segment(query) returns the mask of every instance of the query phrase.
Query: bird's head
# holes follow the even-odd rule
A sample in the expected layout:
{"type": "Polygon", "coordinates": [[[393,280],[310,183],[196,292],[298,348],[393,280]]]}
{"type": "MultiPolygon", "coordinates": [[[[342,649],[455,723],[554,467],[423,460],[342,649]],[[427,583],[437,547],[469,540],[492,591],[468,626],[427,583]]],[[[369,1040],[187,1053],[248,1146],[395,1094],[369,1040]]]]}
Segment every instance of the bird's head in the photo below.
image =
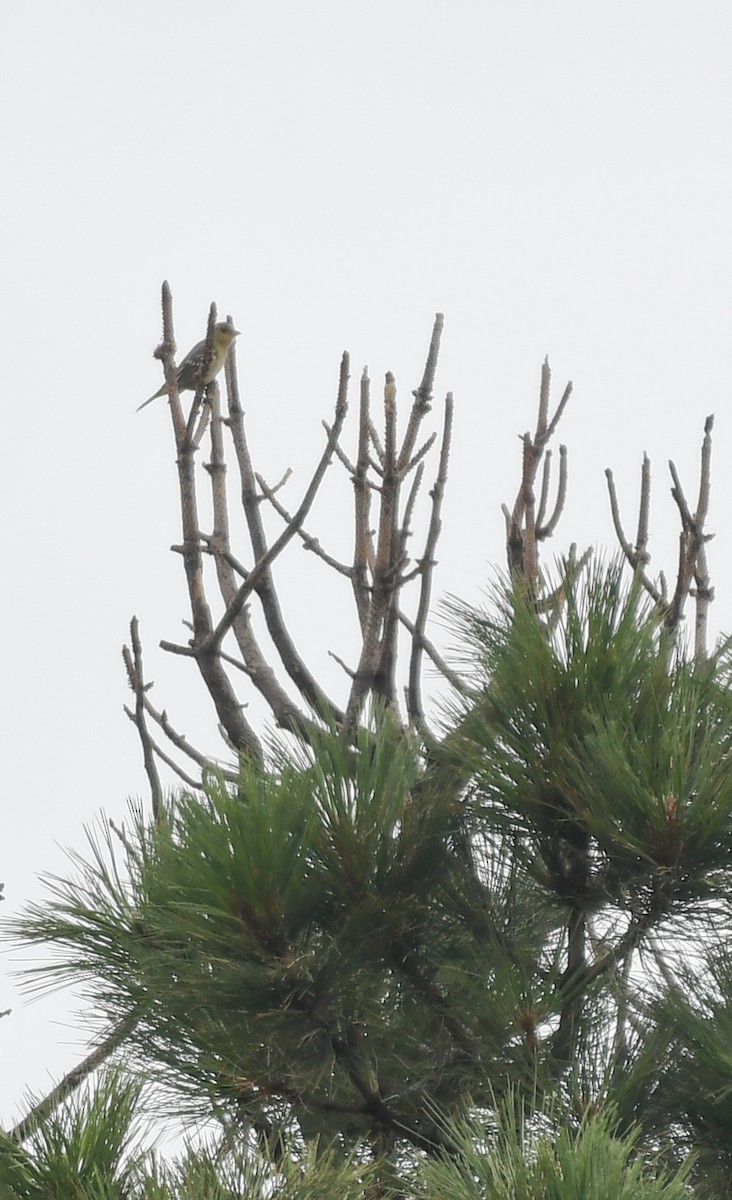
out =
{"type": "Polygon", "coordinates": [[[214,342],[217,347],[228,347],[240,333],[234,326],[232,322],[227,320],[216,323],[214,330],[214,342]]]}

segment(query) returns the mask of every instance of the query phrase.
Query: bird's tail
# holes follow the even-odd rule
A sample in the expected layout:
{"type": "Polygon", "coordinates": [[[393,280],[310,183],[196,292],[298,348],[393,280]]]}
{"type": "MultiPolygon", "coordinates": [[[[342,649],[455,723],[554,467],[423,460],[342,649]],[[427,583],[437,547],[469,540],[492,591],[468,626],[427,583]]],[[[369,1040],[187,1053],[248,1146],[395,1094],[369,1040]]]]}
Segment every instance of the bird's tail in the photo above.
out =
{"type": "Polygon", "coordinates": [[[167,385],[165,385],[144,402],[136,409],[136,413],[140,411],[153,401],[168,391],[167,385]]]}

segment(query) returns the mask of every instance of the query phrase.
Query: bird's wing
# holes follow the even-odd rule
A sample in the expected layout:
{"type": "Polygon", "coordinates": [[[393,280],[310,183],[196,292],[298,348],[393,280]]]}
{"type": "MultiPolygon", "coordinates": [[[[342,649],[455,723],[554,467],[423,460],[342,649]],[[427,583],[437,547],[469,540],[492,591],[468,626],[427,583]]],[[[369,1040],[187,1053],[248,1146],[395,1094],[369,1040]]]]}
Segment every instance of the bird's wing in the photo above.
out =
{"type": "Polygon", "coordinates": [[[199,383],[197,376],[200,369],[206,343],[205,339],[195,345],[183,359],[178,369],[177,378],[179,389],[184,390],[195,390],[199,383]]]}

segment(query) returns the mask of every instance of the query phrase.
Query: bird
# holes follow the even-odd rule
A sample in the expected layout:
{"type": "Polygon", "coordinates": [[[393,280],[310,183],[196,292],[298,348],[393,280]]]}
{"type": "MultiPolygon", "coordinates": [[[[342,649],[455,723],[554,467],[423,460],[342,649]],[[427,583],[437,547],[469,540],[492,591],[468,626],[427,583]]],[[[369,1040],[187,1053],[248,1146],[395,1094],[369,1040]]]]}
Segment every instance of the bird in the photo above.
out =
{"type": "MultiPolygon", "coordinates": [[[[213,355],[204,375],[201,375],[206,339],[199,342],[186,354],[177,369],[177,385],[179,391],[190,390],[194,391],[203,384],[209,383],[216,377],[223,367],[230,347],[240,331],[235,328],[232,322],[227,320],[215,324],[213,334],[213,355]]],[[[164,382],[163,386],[137,408],[137,413],[154,400],[169,391],[168,384],[164,382]]]]}

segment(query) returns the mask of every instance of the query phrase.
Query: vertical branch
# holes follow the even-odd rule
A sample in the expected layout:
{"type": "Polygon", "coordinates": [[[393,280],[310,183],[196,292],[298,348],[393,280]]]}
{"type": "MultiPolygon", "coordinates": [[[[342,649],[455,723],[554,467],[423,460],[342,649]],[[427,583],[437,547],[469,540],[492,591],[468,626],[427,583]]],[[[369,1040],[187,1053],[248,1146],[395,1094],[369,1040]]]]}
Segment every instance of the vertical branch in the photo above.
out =
{"type": "Polygon", "coordinates": [[[145,715],[145,694],[149,686],[145,684],[141,643],[137,618],[133,615],[130,625],[130,636],[132,651],[126,646],[123,647],[123,657],[131,690],[135,697],[135,707],[133,719],[143,748],[143,760],[151,791],[153,819],[157,823],[162,811],[163,793],[154,753],[152,740],[147,730],[145,715]]]}
{"type": "Polygon", "coordinates": [[[673,482],[672,495],[678,507],[682,526],[679,545],[679,563],[676,586],[665,619],[668,628],[675,629],[682,620],[687,596],[693,595],[696,601],[695,640],[695,654],[697,658],[705,657],[707,650],[706,644],[708,611],[713,595],[713,589],[710,584],[705,547],[711,536],[704,532],[710,498],[711,438],[714,416],[709,416],[705,423],[701,455],[700,482],[696,511],[692,514],[689,509],[675,465],[671,460],[669,466],[673,482]],[[692,580],[697,586],[692,589],[692,580]]]}
{"type": "MultiPolygon", "coordinates": [[[[222,431],[223,421],[221,415],[219,397],[216,391],[211,407],[211,462],[206,466],[211,478],[213,519],[212,535],[208,540],[209,548],[214,558],[219,588],[224,604],[228,607],[237,592],[237,581],[231,552],[226,484],[226,470],[222,431]]],[[[302,729],[305,719],[279,684],[272,669],[266,661],[253,632],[248,610],[244,607],[233,623],[232,630],[252,682],[268,704],[281,728],[302,729]]],[[[231,351],[226,362],[227,386],[236,380],[236,364],[231,351]]]]}
{"type": "Polygon", "coordinates": [[[551,451],[547,451],[544,457],[540,490],[540,495],[537,519],[537,524],[541,526],[545,519],[546,515],[551,477],[551,451]]]}
{"type": "Polygon", "coordinates": [[[522,471],[520,487],[512,510],[502,505],[506,524],[507,557],[510,574],[516,580],[522,580],[530,595],[535,593],[538,585],[539,567],[538,543],[552,535],[562,513],[566,496],[567,469],[565,447],[560,447],[560,462],[559,485],[555,505],[549,521],[544,523],[549,487],[549,474],[548,459],[544,469],[541,487],[538,519],[536,512],[535,484],[537,472],[547,445],[555,431],[571,395],[573,385],[569,382],[553,416],[549,419],[549,405],[551,374],[548,359],[542,365],[537,422],[534,436],[527,432],[522,437],[522,471]]]}
{"type": "Polygon", "coordinates": [[[706,552],[706,542],[711,535],[704,535],[704,527],[709,508],[711,477],[711,462],[713,415],[709,415],[705,422],[701,456],[700,486],[695,519],[699,537],[695,566],[695,600],[696,604],[695,625],[695,654],[698,659],[706,655],[709,606],[714,598],[714,589],[710,582],[706,552]]]}
{"type": "MultiPolygon", "coordinates": [[[[234,386],[229,393],[229,424],[240,474],[242,503],[258,575],[254,589],[260,600],[266,624],[285,670],[307,702],[319,713],[331,713],[337,722],[340,718],[335,707],[312,675],[298,651],[284,621],[269,562],[269,551],[262,521],[256,480],[245,432],[238,387],[234,386]]],[[[321,462],[322,471],[326,468],[346,412],[349,371],[349,356],[344,352],[341,362],[336,410],[336,423],[335,436],[330,436],[326,454],[321,462]]],[[[237,604],[236,597],[226,609],[233,613],[232,605],[237,604]]],[[[320,479],[314,481],[317,488],[320,479]]]]}
{"type": "Polygon", "coordinates": [[[536,441],[541,442],[545,439],[548,425],[548,411],[550,391],[551,373],[548,358],[545,358],[541,371],[539,406],[536,431],[536,441]]]}
{"type": "MultiPolygon", "coordinates": [[[[345,729],[348,736],[352,736],[358,724],[366,697],[371,689],[390,703],[394,698],[393,681],[383,679],[383,668],[387,665],[382,636],[384,631],[390,597],[394,589],[395,579],[392,549],[396,541],[398,500],[400,478],[396,461],[396,388],[393,374],[387,371],[384,392],[385,434],[383,473],[378,532],[373,570],[372,595],[358,665],[353,679],[345,715],[345,729]]],[[[394,613],[394,637],[396,637],[396,613],[394,613]]]]}
{"type": "Polygon", "coordinates": [[[586,992],[587,948],[587,910],[582,902],[586,893],[590,874],[589,851],[589,837],[579,824],[576,828],[576,841],[568,851],[564,875],[573,897],[569,910],[567,926],[567,965],[559,984],[561,999],[560,1021],[554,1040],[554,1053],[560,1062],[569,1061],[573,1055],[578,1031],[577,1026],[586,992]]]}
{"type": "Polygon", "coordinates": [[[702,658],[706,656],[709,607],[714,597],[714,589],[710,582],[705,545],[712,535],[704,533],[710,500],[712,433],[714,418],[710,414],[705,421],[701,455],[700,480],[696,511],[690,511],[675,464],[670,460],[669,468],[672,479],[671,493],[680,515],[681,525],[676,583],[671,600],[667,599],[665,577],[660,574],[661,588],[652,583],[644,569],[650,560],[648,549],[651,476],[651,467],[647,453],[643,456],[637,537],[635,548],[629,544],[623,531],[614,479],[610,468],[606,473],[613,522],[618,540],[624,555],[642,585],[662,613],[666,630],[676,631],[683,619],[687,598],[692,595],[696,602],[694,645],[695,657],[702,658]]]}
{"type": "Polygon", "coordinates": [[[631,545],[625,534],[621,517],[614,476],[610,467],[605,470],[613,524],[620,547],[634,574],[660,611],[665,613],[668,608],[664,591],[660,589],[651,581],[644,568],[650,561],[650,555],[648,551],[651,470],[649,457],[644,453],[641,476],[641,484],[638,527],[638,539],[635,546],[631,545]]]}
{"type": "MultiPolygon", "coordinates": [[[[176,386],[171,391],[171,407],[176,438],[177,458],[183,539],[182,552],[192,616],[193,634],[191,648],[205,683],[214,702],[219,719],[231,743],[244,752],[258,751],[258,740],[243,716],[240,705],[225,671],[219,654],[207,647],[213,625],[205,589],[195,481],[195,444],[189,436],[182,412],[176,386]]],[[[172,299],[167,282],[163,285],[164,347],[172,346],[172,299]]],[[[166,380],[173,369],[171,361],[166,361],[166,380]]],[[[215,306],[211,317],[215,322],[215,306]]]]}
{"type": "Polygon", "coordinates": [[[370,491],[368,477],[370,434],[370,382],[367,367],[363,368],[360,387],[358,450],[355,471],[353,475],[354,497],[354,554],[352,583],[361,631],[364,633],[368,622],[371,601],[368,584],[368,570],[373,565],[374,555],[371,534],[369,527],[370,509],[370,491]]]}
{"type": "Polygon", "coordinates": [[[163,338],[154,355],[162,360],[167,388],[176,445],[183,441],[185,434],[185,427],[177,381],[177,371],[174,359],[176,348],[174,333],[172,302],[172,295],[169,283],[165,280],[162,286],[162,306],[163,338]]]}
{"type": "Polygon", "coordinates": [[[639,515],[636,540],[635,555],[637,565],[644,564],[649,561],[648,547],[649,533],[651,474],[650,460],[644,452],[641,473],[641,487],[639,507],[639,515]]]}
{"type": "Polygon", "coordinates": [[[404,471],[413,453],[420,425],[424,417],[431,408],[432,394],[444,322],[444,315],[437,312],[435,319],[422,380],[418,388],[413,391],[414,400],[398,461],[398,470],[404,471]]]}
{"type": "Polygon", "coordinates": [[[399,498],[401,480],[396,449],[396,386],[393,374],[387,371],[384,393],[385,424],[384,467],[382,498],[373,585],[374,592],[373,609],[374,623],[377,639],[377,656],[372,669],[371,686],[376,694],[390,704],[395,702],[395,677],[397,630],[396,600],[398,584],[400,542],[397,535],[399,498]],[[378,651],[379,632],[381,645],[378,651]]]}
{"type": "Polygon", "coordinates": [[[421,695],[421,676],[425,629],[429,610],[433,572],[436,564],[434,555],[441,528],[441,508],[447,476],[451,439],[454,406],[452,392],[446,395],[439,465],[436,480],[431,492],[432,512],[424,553],[420,563],[421,579],[419,600],[411,649],[407,698],[408,713],[412,721],[421,723],[424,717],[421,695]]]}

